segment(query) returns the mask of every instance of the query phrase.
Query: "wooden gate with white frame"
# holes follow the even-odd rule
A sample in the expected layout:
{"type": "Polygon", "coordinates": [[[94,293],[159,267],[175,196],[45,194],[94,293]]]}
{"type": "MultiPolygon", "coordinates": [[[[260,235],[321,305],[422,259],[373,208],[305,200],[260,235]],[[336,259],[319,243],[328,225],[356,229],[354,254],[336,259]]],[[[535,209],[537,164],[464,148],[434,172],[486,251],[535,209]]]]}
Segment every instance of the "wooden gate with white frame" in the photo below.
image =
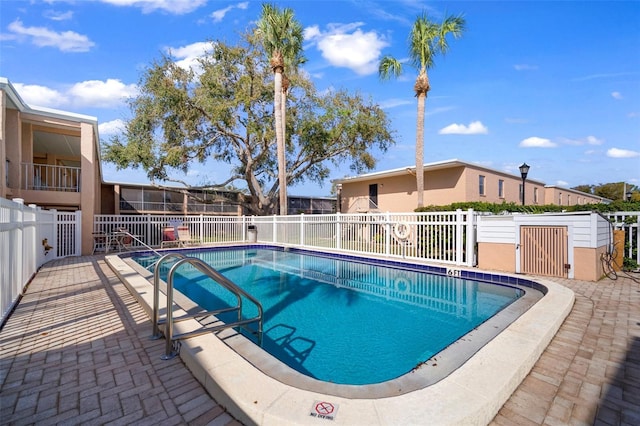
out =
{"type": "Polygon", "coordinates": [[[568,278],[570,268],[568,242],[568,230],[566,226],[540,226],[522,225],[520,228],[520,236],[519,249],[520,253],[519,272],[530,274],[564,278],[568,278]]]}

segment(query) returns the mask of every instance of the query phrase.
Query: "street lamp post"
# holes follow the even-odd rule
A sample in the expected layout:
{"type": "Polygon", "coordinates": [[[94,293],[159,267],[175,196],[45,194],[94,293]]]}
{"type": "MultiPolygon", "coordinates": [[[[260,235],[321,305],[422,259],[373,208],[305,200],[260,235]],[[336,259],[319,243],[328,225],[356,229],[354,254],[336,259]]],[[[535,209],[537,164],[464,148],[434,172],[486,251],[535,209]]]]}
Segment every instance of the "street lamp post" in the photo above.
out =
{"type": "Polygon", "coordinates": [[[524,207],[525,203],[525,181],[530,168],[530,166],[526,164],[526,162],[519,166],[520,174],[521,172],[522,184],[522,204],[524,207]]]}

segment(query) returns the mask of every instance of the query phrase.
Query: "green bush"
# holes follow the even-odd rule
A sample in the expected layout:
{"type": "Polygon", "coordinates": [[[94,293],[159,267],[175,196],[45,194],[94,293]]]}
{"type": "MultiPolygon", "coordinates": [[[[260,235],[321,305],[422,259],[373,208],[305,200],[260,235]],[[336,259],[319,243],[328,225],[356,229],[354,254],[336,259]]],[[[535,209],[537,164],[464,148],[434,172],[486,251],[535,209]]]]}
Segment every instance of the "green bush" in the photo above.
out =
{"type": "Polygon", "coordinates": [[[415,212],[433,212],[463,210],[472,209],[479,212],[490,212],[496,214],[504,212],[513,213],[519,213],[538,214],[552,212],[560,212],[564,211],[569,212],[594,211],[603,213],[612,212],[635,212],[640,211],[640,202],[634,201],[615,201],[609,204],[600,203],[569,206],[550,205],[522,205],[511,202],[507,203],[467,202],[459,202],[441,206],[435,206],[431,205],[416,209],[415,212]]]}

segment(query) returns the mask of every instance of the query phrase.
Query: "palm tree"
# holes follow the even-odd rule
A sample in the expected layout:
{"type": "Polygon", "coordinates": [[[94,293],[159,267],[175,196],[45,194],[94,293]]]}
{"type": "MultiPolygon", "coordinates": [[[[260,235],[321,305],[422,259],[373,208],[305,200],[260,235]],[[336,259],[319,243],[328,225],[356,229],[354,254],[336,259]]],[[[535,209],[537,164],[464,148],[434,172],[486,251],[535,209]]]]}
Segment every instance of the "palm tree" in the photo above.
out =
{"type": "MultiPolygon", "coordinates": [[[[435,55],[444,54],[448,51],[447,35],[451,35],[455,38],[459,38],[464,31],[465,21],[462,15],[454,16],[448,16],[439,24],[429,20],[424,12],[423,15],[418,17],[413,25],[409,38],[409,56],[412,64],[418,71],[418,76],[414,85],[415,96],[418,100],[416,137],[416,175],[417,183],[418,207],[423,207],[424,189],[424,122],[425,102],[430,86],[427,70],[433,66],[435,55]]],[[[402,62],[390,56],[386,56],[381,59],[379,66],[379,75],[382,80],[386,80],[393,76],[397,78],[402,72],[402,62]]]]}
{"type": "Polygon", "coordinates": [[[287,187],[284,130],[283,109],[282,101],[283,89],[282,81],[286,62],[296,65],[302,62],[301,57],[303,38],[303,30],[301,24],[295,20],[292,9],[286,8],[279,10],[277,6],[270,4],[263,4],[262,15],[258,23],[258,30],[265,50],[269,56],[270,65],[274,73],[274,110],[278,171],[280,211],[281,215],[287,215],[287,187]]]}

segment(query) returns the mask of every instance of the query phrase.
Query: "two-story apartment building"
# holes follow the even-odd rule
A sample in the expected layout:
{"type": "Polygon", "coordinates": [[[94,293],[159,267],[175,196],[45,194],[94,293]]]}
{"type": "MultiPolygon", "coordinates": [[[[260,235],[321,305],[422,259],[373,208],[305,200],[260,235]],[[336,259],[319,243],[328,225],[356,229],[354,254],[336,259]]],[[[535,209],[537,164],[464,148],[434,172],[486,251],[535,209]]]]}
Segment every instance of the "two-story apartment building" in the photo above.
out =
{"type": "MultiPolygon", "coordinates": [[[[522,203],[523,183],[521,177],[486,167],[453,159],[424,164],[424,205],[446,205],[456,202],[478,201],[492,203],[522,203]]],[[[417,189],[415,173],[415,166],[371,173],[335,180],[339,188],[339,211],[346,213],[375,211],[402,212],[413,211],[417,205],[417,189]]],[[[546,204],[571,205],[606,202],[610,201],[600,197],[570,189],[546,185],[538,180],[526,179],[524,190],[525,205],[542,205],[546,204]]]]}
{"type": "Polygon", "coordinates": [[[0,197],[11,199],[23,199],[25,204],[34,204],[44,208],[65,211],[82,211],[82,253],[91,253],[92,243],[93,215],[101,211],[101,197],[94,196],[101,193],[101,170],[99,158],[98,118],[47,108],[33,107],[24,102],[7,78],[0,78],[0,197]]]}

